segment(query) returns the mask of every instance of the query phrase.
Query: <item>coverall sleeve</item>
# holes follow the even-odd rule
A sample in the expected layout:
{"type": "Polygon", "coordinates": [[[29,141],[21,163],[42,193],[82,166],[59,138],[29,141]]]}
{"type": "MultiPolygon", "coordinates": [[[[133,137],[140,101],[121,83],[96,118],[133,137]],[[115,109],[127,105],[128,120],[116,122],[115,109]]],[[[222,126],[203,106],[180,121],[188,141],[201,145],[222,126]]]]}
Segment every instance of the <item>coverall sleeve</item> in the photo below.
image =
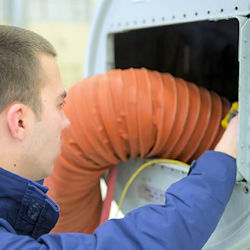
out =
{"type": "Polygon", "coordinates": [[[92,250],[96,249],[119,250],[147,249],[152,250],[164,249],[175,250],[197,250],[202,248],[216,227],[230,198],[235,183],[236,173],[236,163],[235,159],[223,153],[212,151],[208,151],[192,164],[190,175],[171,185],[166,192],[165,196],[166,200],[165,205],[150,205],[139,208],[130,212],[122,219],[114,219],[108,221],[96,229],[93,235],[80,234],[76,233],[60,234],[46,234],[35,240],[27,236],[16,235],[0,232],[1,238],[5,236],[3,243],[5,249],[85,249],[92,250]]]}

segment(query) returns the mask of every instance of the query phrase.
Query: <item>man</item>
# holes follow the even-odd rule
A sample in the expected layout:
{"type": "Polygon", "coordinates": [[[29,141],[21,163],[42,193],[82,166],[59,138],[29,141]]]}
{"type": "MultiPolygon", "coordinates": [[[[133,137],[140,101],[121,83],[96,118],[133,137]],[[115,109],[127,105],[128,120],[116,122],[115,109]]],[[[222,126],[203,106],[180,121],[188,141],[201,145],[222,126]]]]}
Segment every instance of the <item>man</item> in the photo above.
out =
{"type": "Polygon", "coordinates": [[[56,53],[52,46],[43,38],[32,32],[11,26],[0,26],[0,167],[0,231],[0,249],[137,249],[200,249],[206,242],[214,230],[223,212],[232,192],[235,181],[236,169],[235,159],[236,155],[237,119],[234,119],[216,148],[220,152],[210,151],[201,156],[192,166],[189,176],[172,185],[166,192],[166,202],[165,206],[150,205],[132,211],[122,220],[111,220],[96,229],[94,235],[89,235],[76,233],[54,234],[48,234],[55,224],[59,215],[57,206],[46,194],[47,188],[35,182],[46,177],[51,173],[54,161],[60,152],[61,131],[69,125],[62,108],[66,94],[60,79],[60,75],[55,59],[56,53]]]}

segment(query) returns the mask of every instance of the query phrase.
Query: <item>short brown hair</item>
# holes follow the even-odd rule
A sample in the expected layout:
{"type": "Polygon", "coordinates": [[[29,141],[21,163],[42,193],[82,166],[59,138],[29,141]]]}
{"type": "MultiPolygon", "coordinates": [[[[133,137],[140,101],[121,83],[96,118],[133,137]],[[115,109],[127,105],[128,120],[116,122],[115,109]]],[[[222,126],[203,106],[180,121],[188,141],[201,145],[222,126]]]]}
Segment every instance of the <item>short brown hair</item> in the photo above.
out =
{"type": "Polygon", "coordinates": [[[39,53],[43,53],[51,55],[55,57],[56,56],[56,52],[53,46],[45,39],[41,36],[31,31],[16,27],[4,25],[0,25],[0,114],[6,106],[14,102],[20,102],[30,107],[36,114],[40,113],[41,109],[40,90],[42,86],[42,79],[41,81],[42,74],[40,64],[38,57],[39,53]]]}

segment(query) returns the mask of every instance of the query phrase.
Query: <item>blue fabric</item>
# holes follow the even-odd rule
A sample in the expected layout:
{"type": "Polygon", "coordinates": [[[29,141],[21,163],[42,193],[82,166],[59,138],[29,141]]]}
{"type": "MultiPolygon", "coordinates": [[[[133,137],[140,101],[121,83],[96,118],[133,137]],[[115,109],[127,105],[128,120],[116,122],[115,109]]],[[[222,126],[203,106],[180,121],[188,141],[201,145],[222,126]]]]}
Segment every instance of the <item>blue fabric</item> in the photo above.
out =
{"type": "Polygon", "coordinates": [[[37,238],[42,235],[49,232],[55,225],[58,219],[59,215],[59,209],[57,205],[46,195],[48,188],[37,183],[33,181],[25,179],[19,176],[0,168],[0,217],[8,222],[13,228],[17,234],[25,235],[29,235],[35,238],[37,238]]]}
{"type": "Polygon", "coordinates": [[[218,222],[232,193],[236,175],[236,164],[235,159],[223,153],[208,151],[193,163],[189,176],[170,186],[166,192],[166,205],[150,205],[139,208],[127,214],[124,219],[113,219],[98,227],[93,235],[75,233],[47,234],[55,224],[58,217],[58,206],[46,196],[47,188],[36,183],[0,169],[0,249],[8,250],[17,249],[21,250],[34,249],[86,249],[91,250],[97,249],[120,250],[145,249],[156,250],[160,249],[181,250],[185,249],[195,250],[201,249],[215,229],[218,222]]]}

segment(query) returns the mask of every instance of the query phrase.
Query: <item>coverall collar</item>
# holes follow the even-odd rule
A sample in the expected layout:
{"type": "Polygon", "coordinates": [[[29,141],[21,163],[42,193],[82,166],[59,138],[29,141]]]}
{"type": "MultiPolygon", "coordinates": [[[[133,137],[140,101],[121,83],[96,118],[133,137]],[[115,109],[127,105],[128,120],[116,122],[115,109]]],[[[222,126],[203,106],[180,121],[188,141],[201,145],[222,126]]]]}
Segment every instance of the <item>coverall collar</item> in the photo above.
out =
{"type": "Polygon", "coordinates": [[[37,238],[43,234],[48,233],[55,225],[58,219],[59,215],[59,208],[56,203],[51,200],[46,194],[48,188],[39,184],[38,182],[32,181],[0,168],[0,218],[4,219],[10,224],[13,229],[17,234],[28,235],[37,238]]]}

